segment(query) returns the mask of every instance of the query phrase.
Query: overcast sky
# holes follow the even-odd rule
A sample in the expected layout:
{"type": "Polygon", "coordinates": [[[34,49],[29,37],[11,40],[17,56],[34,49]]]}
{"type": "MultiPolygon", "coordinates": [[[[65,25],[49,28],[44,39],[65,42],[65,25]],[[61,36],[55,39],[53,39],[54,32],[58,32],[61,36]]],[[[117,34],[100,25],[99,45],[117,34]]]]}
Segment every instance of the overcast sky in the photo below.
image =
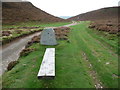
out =
{"type": "Polygon", "coordinates": [[[32,2],[35,6],[55,16],[73,16],[83,13],[94,10],[106,7],[118,6],[118,3],[120,0],[26,0],[32,2]]]}

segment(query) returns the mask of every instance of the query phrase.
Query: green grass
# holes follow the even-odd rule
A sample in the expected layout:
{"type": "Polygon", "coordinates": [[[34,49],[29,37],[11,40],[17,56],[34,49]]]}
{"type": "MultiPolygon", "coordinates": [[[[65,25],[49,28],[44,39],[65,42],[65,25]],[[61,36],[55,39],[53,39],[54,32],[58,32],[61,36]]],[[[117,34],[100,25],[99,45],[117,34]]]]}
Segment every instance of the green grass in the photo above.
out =
{"type": "Polygon", "coordinates": [[[31,48],[36,48],[36,51],[32,52],[28,56],[19,58],[19,64],[18,64],[10,71],[6,72],[3,76],[3,88],[94,88],[94,84],[95,84],[93,79],[88,72],[89,69],[86,63],[86,62],[82,56],[83,52],[86,53],[87,57],[92,65],[94,70],[97,72],[97,76],[102,82],[105,88],[106,87],[113,88],[117,88],[118,84],[117,79],[112,77],[112,74],[117,74],[118,76],[118,62],[117,54],[108,47],[107,48],[107,43],[103,48],[103,44],[107,42],[102,42],[98,39],[99,35],[95,34],[92,30],[87,28],[87,24],[85,22],[75,26],[70,27],[72,28],[72,29],[69,36],[70,42],[70,43],[65,42],[67,41],[59,41],[59,45],[55,46],[43,46],[39,44],[35,44],[30,47],[31,48]],[[42,59],[46,48],[51,48],[53,47],[57,48],[56,49],[56,75],[55,79],[51,80],[39,80],[38,81],[37,76],[42,59]],[[110,62],[110,64],[106,66],[106,62],[110,62]],[[100,60],[102,62],[97,62],[100,60]]]}
{"type": "MultiPolygon", "coordinates": [[[[111,50],[108,46],[104,46],[103,44],[107,42],[101,42],[97,40],[99,39],[95,38],[95,37],[99,37],[98,35],[94,33],[94,34],[94,38],[93,35],[90,34],[94,32],[90,30],[92,29],[88,29],[86,26],[86,24],[82,24],[82,25],[75,26],[72,28],[76,28],[74,32],[76,32],[76,40],[78,41],[77,45],[79,45],[81,49],[82,50],[86,53],[90,61],[93,66],[94,70],[97,72],[100,79],[103,83],[105,87],[117,87],[118,85],[118,79],[114,78],[116,79],[113,79],[112,74],[114,74],[118,75],[118,58],[116,52],[112,51],[111,50]],[[108,65],[106,65],[106,62],[110,62],[110,64],[108,65]],[[101,62],[98,61],[101,60],[101,62]],[[79,39],[78,37],[79,35],[79,39]]],[[[108,41],[110,42],[109,39],[108,41]]]]}
{"type": "Polygon", "coordinates": [[[28,23],[24,22],[22,23],[17,23],[12,25],[8,24],[3,24],[2,28],[4,29],[9,28],[23,27],[44,27],[42,28],[47,27],[52,27],[50,26],[55,27],[66,25],[72,23],[70,22],[62,22],[52,23],[48,23],[34,22],[26,22],[28,23]]]}
{"type": "Polygon", "coordinates": [[[116,52],[117,55],[118,51],[118,47],[119,49],[118,44],[118,38],[117,34],[109,34],[108,32],[100,31],[91,29],[86,31],[93,37],[97,39],[101,42],[105,42],[101,44],[106,45],[104,46],[108,47],[115,52],[116,52]],[[95,36],[95,34],[96,34],[96,35],[95,36]]]}

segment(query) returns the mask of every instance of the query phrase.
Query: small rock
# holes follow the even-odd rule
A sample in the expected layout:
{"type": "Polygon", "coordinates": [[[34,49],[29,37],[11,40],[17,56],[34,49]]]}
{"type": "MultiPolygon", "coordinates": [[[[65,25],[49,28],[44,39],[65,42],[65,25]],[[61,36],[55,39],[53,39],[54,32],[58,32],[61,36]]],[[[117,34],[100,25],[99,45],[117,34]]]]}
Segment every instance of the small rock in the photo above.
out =
{"type": "Polygon", "coordinates": [[[26,66],[26,64],[23,64],[23,66],[26,66]]]}
{"type": "Polygon", "coordinates": [[[106,65],[109,65],[110,63],[111,62],[106,62],[106,65]]]}
{"type": "Polygon", "coordinates": [[[101,60],[98,60],[98,62],[101,62],[101,60]]]}

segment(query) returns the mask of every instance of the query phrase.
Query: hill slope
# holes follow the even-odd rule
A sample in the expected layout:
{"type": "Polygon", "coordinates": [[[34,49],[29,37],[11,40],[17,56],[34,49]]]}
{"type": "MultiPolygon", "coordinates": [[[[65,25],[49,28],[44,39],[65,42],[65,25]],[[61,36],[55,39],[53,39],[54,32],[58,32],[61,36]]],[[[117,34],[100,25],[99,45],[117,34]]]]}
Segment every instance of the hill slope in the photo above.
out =
{"type": "Polygon", "coordinates": [[[20,22],[29,21],[33,21],[48,22],[55,22],[66,21],[63,19],[61,19],[57,17],[51,15],[47,13],[42,10],[37,8],[29,2],[3,2],[2,5],[2,11],[3,23],[7,23],[20,22]]]}
{"type": "MultiPolygon", "coordinates": [[[[87,20],[91,21],[100,20],[105,20],[118,19],[118,9],[120,9],[120,7],[107,7],[109,8],[104,8],[97,10],[85,13],[77,15],[77,16],[70,18],[68,19],[70,20],[83,21],[89,21],[87,20]]],[[[119,14],[120,16],[120,11],[119,14]]]]}

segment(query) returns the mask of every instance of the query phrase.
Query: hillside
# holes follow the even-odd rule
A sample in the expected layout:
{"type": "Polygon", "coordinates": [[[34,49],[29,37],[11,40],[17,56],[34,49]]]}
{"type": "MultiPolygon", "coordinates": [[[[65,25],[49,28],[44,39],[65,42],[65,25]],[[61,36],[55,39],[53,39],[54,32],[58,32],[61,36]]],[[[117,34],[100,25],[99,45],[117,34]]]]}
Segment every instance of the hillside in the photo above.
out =
{"type": "Polygon", "coordinates": [[[91,23],[89,27],[89,28],[96,29],[96,30],[109,32],[111,34],[118,34],[116,33],[120,32],[118,28],[120,25],[120,23],[118,21],[118,16],[120,16],[120,13],[118,9],[120,9],[120,7],[107,7],[109,8],[104,8],[97,10],[89,12],[75,16],[76,17],[69,18],[69,20],[82,21],[95,21],[91,23]]]}
{"type": "MultiPolygon", "coordinates": [[[[83,21],[89,21],[87,20],[92,21],[101,20],[105,20],[118,19],[118,10],[120,7],[107,7],[109,8],[104,8],[97,10],[85,13],[77,15],[77,16],[70,18],[68,19],[70,20],[83,21]]],[[[120,16],[120,11],[119,14],[120,16]]]]}
{"type": "Polygon", "coordinates": [[[48,22],[57,22],[66,21],[63,19],[61,19],[57,17],[51,15],[42,10],[35,7],[32,3],[28,2],[3,2],[2,5],[2,11],[3,23],[7,23],[20,22],[29,21],[33,21],[48,22]]]}

